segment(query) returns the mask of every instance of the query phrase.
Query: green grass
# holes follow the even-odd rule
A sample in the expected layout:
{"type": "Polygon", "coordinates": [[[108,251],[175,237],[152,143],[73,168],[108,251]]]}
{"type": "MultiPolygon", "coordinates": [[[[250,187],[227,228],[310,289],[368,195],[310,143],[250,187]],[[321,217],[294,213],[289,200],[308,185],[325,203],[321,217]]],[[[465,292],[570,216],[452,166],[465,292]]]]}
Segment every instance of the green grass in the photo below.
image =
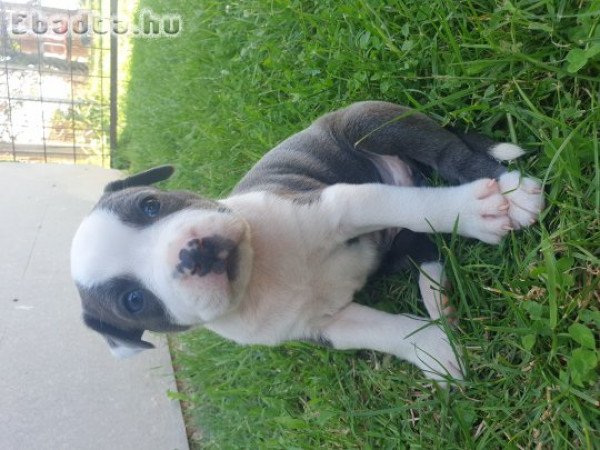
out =
{"type": "MultiPolygon", "coordinates": [[[[530,151],[516,166],[544,181],[547,205],[540,224],[510,236],[497,248],[455,237],[443,246],[453,290],[451,297],[462,320],[454,336],[464,351],[469,369],[466,385],[450,392],[434,392],[414,367],[387,356],[370,352],[334,352],[298,343],[277,348],[238,347],[204,331],[191,332],[176,341],[176,359],[191,428],[200,428],[203,438],[192,445],[210,448],[600,448],[599,313],[600,183],[599,143],[600,105],[600,1],[531,0],[483,1],[322,0],[318,1],[180,1],[142,0],[140,5],[158,12],[178,12],[184,16],[184,33],[176,39],[137,40],[133,51],[129,90],[125,100],[126,124],[117,163],[132,170],[173,162],[180,170],[169,187],[184,187],[211,196],[225,195],[245,171],[276,143],[304,127],[322,113],[363,99],[384,99],[412,106],[447,124],[480,131],[499,140],[515,141],[530,151]]],[[[404,275],[376,282],[359,297],[387,310],[420,312],[414,276],[404,275]]]]}

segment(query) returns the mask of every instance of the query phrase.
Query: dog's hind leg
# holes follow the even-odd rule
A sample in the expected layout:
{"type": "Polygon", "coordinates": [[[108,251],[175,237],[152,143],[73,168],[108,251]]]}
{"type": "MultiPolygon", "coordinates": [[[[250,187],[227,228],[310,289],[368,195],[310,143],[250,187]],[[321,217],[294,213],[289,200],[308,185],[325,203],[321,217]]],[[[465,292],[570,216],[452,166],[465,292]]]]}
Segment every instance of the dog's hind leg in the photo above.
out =
{"type": "Polygon", "coordinates": [[[464,133],[451,127],[446,127],[446,129],[458,137],[473,151],[483,153],[488,155],[499,161],[507,161],[519,158],[521,156],[525,153],[523,149],[515,144],[503,142],[499,143],[479,133],[464,133]]]}
{"type": "Polygon", "coordinates": [[[396,156],[409,163],[429,166],[438,172],[445,179],[452,182],[465,183],[482,178],[490,178],[497,179],[501,190],[510,203],[509,215],[514,229],[532,224],[543,207],[543,200],[539,183],[529,178],[524,178],[517,172],[509,172],[498,160],[508,160],[519,156],[524,152],[518,146],[507,143],[497,143],[478,134],[456,134],[438,125],[435,121],[416,111],[387,102],[368,101],[354,104],[346,108],[324,116],[314,124],[328,130],[340,145],[351,151],[367,152],[378,155],[396,156]]]}
{"type": "Polygon", "coordinates": [[[429,117],[412,109],[385,102],[367,101],[353,104],[348,107],[324,116],[319,120],[332,131],[339,143],[355,150],[384,155],[396,156],[405,161],[422,164],[432,167],[444,178],[451,182],[465,183],[481,178],[496,178],[506,172],[505,167],[491,155],[496,144],[492,141],[481,141],[461,139],[458,135],[442,127],[429,117]],[[481,151],[482,147],[490,146],[488,151],[481,151]]]}
{"type": "Polygon", "coordinates": [[[444,272],[438,248],[426,233],[416,233],[406,229],[401,229],[395,237],[390,249],[384,256],[380,268],[380,273],[393,273],[403,269],[417,267],[419,271],[419,285],[421,296],[430,318],[435,320],[445,315],[450,320],[455,311],[451,305],[445,291],[449,288],[449,284],[444,272]]]}
{"type": "Polygon", "coordinates": [[[455,312],[455,308],[451,305],[446,291],[449,287],[449,283],[445,274],[442,262],[438,261],[423,262],[419,267],[419,288],[425,306],[431,319],[435,320],[443,316],[447,318],[453,325],[456,321],[455,312]]]}

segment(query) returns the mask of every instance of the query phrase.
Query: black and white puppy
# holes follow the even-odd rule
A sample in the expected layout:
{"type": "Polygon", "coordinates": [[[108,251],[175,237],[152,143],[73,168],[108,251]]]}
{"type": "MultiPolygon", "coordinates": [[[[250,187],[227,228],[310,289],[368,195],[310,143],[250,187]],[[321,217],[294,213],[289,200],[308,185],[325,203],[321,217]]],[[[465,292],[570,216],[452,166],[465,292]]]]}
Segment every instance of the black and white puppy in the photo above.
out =
{"type": "Polygon", "coordinates": [[[480,135],[452,133],[416,111],[386,102],[360,102],[326,115],[268,152],[237,186],[228,198],[214,202],[189,192],[164,192],[148,185],[168,178],[174,169],[164,166],[109,184],[95,208],[79,227],[72,245],[72,275],[81,294],[84,323],[105,337],[115,355],[126,356],[153,346],[141,338],[144,331],[171,332],[202,326],[238,343],[275,345],[290,340],[309,340],[339,349],[370,349],[393,354],[420,367],[430,379],[462,378],[461,363],[437,319],[449,309],[442,289],[446,282],[437,250],[426,233],[457,233],[495,245],[510,231],[533,224],[544,205],[540,183],[507,170],[497,161],[513,159],[524,153],[514,144],[496,143],[480,135]],[[382,312],[353,302],[354,294],[383,262],[392,268],[419,264],[419,288],[430,318],[382,312]],[[437,188],[425,187],[422,172],[432,167],[442,177],[458,186],[437,188]]]}

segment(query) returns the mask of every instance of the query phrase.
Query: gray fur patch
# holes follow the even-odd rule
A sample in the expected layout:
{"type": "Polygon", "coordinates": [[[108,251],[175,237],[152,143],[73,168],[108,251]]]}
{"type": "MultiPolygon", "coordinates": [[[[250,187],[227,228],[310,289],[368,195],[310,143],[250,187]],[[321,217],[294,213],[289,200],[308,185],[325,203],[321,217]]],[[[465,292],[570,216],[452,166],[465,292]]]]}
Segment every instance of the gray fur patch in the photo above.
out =
{"type": "Polygon", "coordinates": [[[186,191],[171,191],[167,192],[151,187],[133,187],[113,192],[105,193],[101,198],[94,209],[105,209],[115,213],[122,222],[141,228],[148,226],[169,215],[185,209],[197,209],[227,211],[227,209],[222,207],[218,202],[203,198],[194,193],[186,191]],[[155,197],[160,203],[160,209],[158,214],[154,217],[147,217],[144,213],[141,206],[142,201],[150,197],[155,197]]]}
{"type": "Polygon", "coordinates": [[[148,290],[137,280],[131,277],[121,277],[112,279],[99,285],[91,287],[84,287],[77,285],[81,298],[84,321],[91,328],[107,337],[113,337],[132,342],[140,341],[144,330],[160,332],[181,331],[188,329],[188,327],[176,324],[167,313],[161,300],[148,290]],[[144,302],[139,311],[133,312],[128,310],[125,299],[128,293],[139,290],[143,293],[144,302]]]}

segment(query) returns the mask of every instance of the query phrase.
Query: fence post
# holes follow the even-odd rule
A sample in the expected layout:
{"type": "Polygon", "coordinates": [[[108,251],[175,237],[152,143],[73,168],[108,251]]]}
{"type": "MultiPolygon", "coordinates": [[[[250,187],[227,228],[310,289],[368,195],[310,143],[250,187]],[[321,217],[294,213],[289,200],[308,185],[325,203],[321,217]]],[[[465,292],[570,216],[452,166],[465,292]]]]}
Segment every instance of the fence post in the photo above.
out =
{"type": "MultiPolygon", "coordinates": [[[[117,33],[113,30],[111,25],[110,46],[110,128],[109,132],[110,150],[110,162],[111,168],[113,161],[115,152],[117,148],[117,91],[118,59],[118,46],[117,33]]],[[[118,14],[118,0],[110,0],[110,12],[111,18],[116,18],[118,14]]]]}

